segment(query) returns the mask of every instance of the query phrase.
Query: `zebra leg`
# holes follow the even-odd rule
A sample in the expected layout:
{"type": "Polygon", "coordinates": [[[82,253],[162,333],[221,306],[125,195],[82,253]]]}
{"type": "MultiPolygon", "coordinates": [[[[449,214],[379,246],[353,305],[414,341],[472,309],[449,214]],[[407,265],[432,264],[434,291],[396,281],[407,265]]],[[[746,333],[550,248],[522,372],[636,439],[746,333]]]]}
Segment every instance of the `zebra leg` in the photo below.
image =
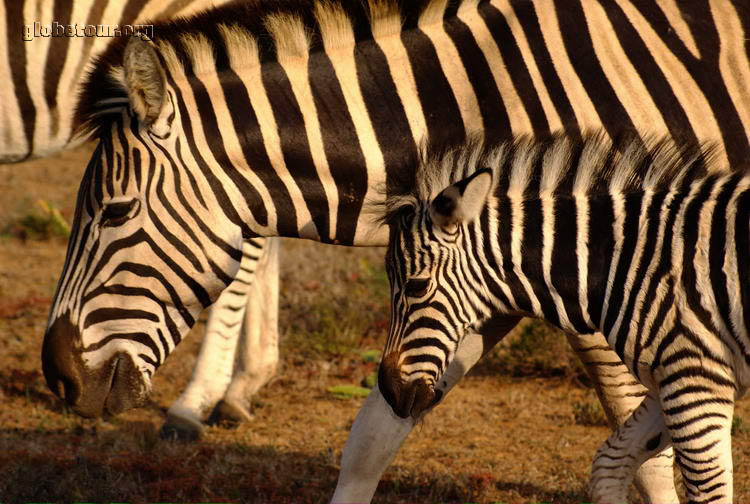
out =
{"type": "MultiPolygon", "coordinates": [[[[612,428],[622,425],[640,405],[648,392],[632,375],[616,353],[610,348],[603,335],[598,333],[586,335],[567,334],[569,342],[581,360],[595,387],[598,396],[612,428]]],[[[634,482],[644,502],[660,504],[680,504],[674,482],[672,447],[668,447],[661,452],[642,463],[636,472],[634,482]]]]}
{"type": "Polygon", "coordinates": [[[341,467],[337,484],[331,504],[364,504],[370,502],[374,494],[382,474],[394,459],[400,446],[414,427],[414,422],[411,418],[403,419],[395,415],[376,385],[371,391],[356,417],[342,453],[341,467]]]}
{"type": "MultiPolygon", "coordinates": [[[[383,472],[392,462],[402,444],[415,425],[415,421],[410,418],[405,419],[397,417],[376,386],[371,392],[357,415],[342,453],[340,474],[331,504],[365,504],[371,501],[383,472]]],[[[497,317],[486,324],[481,330],[482,334],[468,332],[458,348],[456,354],[436,388],[439,392],[438,397],[443,398],[477,361],[513,328],[521,318],[515,317],[497,317]]]]}
{"type": "Polygon", "coordinates": [[[212,418],[218,421],[239,422],[251,420],[251,397],[275,375],[279,358],[278,341],[279,260],[281,244],[280,238],[268,238],[251,286],[245,315],[244,330],[237,352],[234,374],[223,398],[217,405],[212,418]]]}
{"type": "Polygon", "coordinates": [[[598,504],[621,504],[627,502],[628,491],[636,470],[646,461],[669,445],[670,440],[658,400],[649,394],[623,425],[617,427],[614,433],[600,447],[594,459],[589,487],[592,500],[598,504]]]}
{"type": "Polygon", "coordinates": [[[204,422],[211,411],[224,395],[232,379],[232,375],[238,343],[241,337],[242,323],[245,313],[256,267],[264,246],[264,239],[247,240],[243,246],[243,258],[235,280],[225,289],[209,311],[205,334],[191,379],[184,391],[168,410],[166,422],[162,428],[162,436],[174,438],[195,439],[201,435],[204,422]]]}
{"type": "Polygon", "coordinates": [[[677,463],[681,471],[689,503],[731,504],[733,500],[733,468],[731,448],[731,428],[736,390],[733,381],[718,369],[703,365],[701,360],[697,365],[684,362],[689,358],[680,354],[679,345],[674,345],[677,349],[670,355],[664,354],[661,362],[670,364],[658,370],[655,381],[660,384],[659,394],[666,425],[675,450],[677,463]]]}

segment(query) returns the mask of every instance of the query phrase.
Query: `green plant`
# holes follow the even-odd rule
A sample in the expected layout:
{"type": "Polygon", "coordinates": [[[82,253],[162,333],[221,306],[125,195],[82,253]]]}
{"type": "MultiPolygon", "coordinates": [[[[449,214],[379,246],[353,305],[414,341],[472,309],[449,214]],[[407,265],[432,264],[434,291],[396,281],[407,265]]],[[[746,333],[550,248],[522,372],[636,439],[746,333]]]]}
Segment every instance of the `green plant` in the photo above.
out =
{"type": "Polygon", "coordinates": [[[369,363],[370,362],[376,363],[380,361],[381,357],[381,350],[369,349],[359,353],[362,358],[363,362],[369,363]]]}
{"type": "Polygon", "coordinates": [[[9,226],[7,233],[23,238],[43,239],[47,239],[51,237],[58,237],[67,238],[70,234],[70,226],[56,207],[45,200],[39,199],[36,203],[40,211],[32,211],[28,213],[9,226]]]}
{"type": "Polygon", "coordinates": [[[340,385],[336,386],[331,386],[327,388],[327,391],[332,394],[335,398],[342,399],[347,399],[367,397],[370,393],[370,389],[353,385],[340,385]]]}

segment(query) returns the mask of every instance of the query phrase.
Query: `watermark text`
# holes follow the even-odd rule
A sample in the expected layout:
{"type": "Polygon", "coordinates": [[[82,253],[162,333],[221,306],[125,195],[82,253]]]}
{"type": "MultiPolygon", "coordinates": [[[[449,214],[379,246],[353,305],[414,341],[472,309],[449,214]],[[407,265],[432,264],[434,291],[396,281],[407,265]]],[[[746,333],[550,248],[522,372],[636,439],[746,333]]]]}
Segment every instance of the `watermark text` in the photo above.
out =
{"type": "Polygon", "coordinates": [[[25,25],[23,31],[23,40],[30,41],[35,38],[60,37],[110,37],[131,36],[137,33],[143,34],[150,38],[153,38],[153,25],[147,24],[124,25],[92,24],[77,23],[69,24],[63,24],[55,21],[50,24],[43,24],[39,22],[25,25]]]}

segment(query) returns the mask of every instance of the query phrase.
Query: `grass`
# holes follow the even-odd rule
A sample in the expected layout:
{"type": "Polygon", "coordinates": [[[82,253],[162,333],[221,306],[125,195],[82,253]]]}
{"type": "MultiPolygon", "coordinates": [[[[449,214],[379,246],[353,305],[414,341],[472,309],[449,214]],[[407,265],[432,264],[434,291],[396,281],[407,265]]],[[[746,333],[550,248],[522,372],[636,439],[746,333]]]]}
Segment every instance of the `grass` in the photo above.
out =
{"type": "Polygon", "coordinates": [[[46,308],[51,303],[51,298],[36,294],[19,299],[13,300],[4,300],[0,299],[0,319],[9,319],[21,317],[23,315],[41,307],[46,308]]]}
{"type": "Polygon", "coordinates": [[[741,417],[735,414],[732,420],[731,431],[732,436],[746,436],[750,431],[750,424],[741,417]]]}
{"type": "Polygon", "coordinates": [[[585,372],[576,355],[571,349],[562,331],[553,327],[542,321],[534,319],[525,319],[469,372],[474,375],[502,375],[517,378],[542,377],[580,377],[582,382],[586,383],[585,372]]]}
{"type": "Polygon", "coordinates": [[[280,321],[283,337],[282,350],[299,354],[307,358],[328,358],[348,355],[354,357],[365,347],[380,347],[389,319],[389,295],[387,278],[382,263],[382,249],[371,249],[364,253],[339,254],[340,248],[321,246],[315,255],[293,255],[299,247],[294,242],[285,242],[291,271],[305,271],[307,277],[303,281],[298,274],[284,275],[281,294],[283,308],[291,311],[291,316],[280,321]],[[334,255],[338,256],[335,267],[331,268],[334,255]]]}
{"type": "Polygon", "coordinates": [[[595,399],[587,399],[582,401],[577,401],[573,403],[573,413],[576,424],[586,426],[608,426],[608,420],[600,402],[595,399]]]}
{"type": "Polygon", "coordinates": [[[366,397],[370,394],[370,389],[364,387],[352,385],[339,385],[327,387],[327,391],[338,399],[348,399],[366,397]]]}
{"type": "Polygon", "coordinates": [[[28,239],[43,240],[54,238],[67,238],[70,234],[70,226],[63,216],[58,208],[46,200],[40,199],[36,201],[36,208],[28,211],[15,220],[10,222],[3,231],[3,234],[7,236],[14,236],[24,240],[28,239]]]}

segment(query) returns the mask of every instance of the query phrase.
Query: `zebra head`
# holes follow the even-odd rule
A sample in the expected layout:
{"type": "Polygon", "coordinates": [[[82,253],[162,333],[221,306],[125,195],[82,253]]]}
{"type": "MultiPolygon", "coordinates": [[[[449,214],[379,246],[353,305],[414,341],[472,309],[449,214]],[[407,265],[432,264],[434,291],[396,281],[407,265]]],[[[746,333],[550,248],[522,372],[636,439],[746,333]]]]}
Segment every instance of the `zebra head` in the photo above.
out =
{"type": "Polygon", "coordinates": [[[390,208],[387,219],[390,224],[390,236],[386,260],[386,267],[391,285],[392,317],[382,363],[379,370],[379,388],[397,416],[417,418],[441,398],[435,388],[453,357],[466,331],[483,323],[489,315],[485,285],[476,267],[476,249],[483,245],[476,239],[482,235],[476,224],[487,202],[493,183],[492,171],[483,168],[453,184],[440,186],[436,196],[430,196],[433,191],[427,189],[416,195],[390,197],[387,204],[390,208]]]}
{"type": "Polygon", "coordinates": [[[98,416],[105,412],[113,414],[144,403],[150,390],[151,376],[194,323],[201,310],[213,302],[238,271],[244,229],[226,218],[226,212],[210,188],[209,175],[198,170],[188,171],[184,152],[185,138],[174,94],[150,42],[136,38],[127,43],[120,72],[113,72],[127,93],[125,106],[110,100],[107,122],[98,126],[99,143],[87,167],[78,195],[75,215],[65,264],[52,305],[42,351],[43,369],[49,387],[83,416],[98,416]]]}

